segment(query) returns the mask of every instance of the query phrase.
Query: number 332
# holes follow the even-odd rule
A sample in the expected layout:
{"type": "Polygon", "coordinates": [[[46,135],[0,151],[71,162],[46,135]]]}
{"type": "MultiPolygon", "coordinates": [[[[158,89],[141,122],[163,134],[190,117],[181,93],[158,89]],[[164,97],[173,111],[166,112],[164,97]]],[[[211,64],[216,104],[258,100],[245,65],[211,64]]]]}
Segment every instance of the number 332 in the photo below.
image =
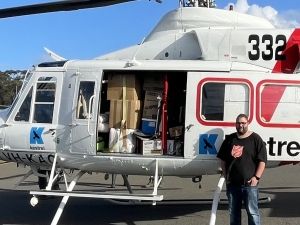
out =
{"type": "Polygon", "coordinates": [[[282,35],[277,35],[274,43],[273,37],[272,35],[268,35],[268,34],[262,36],[261,41],[259,36],[255,34],[251,34],[248,39],[248,43],[252,45],[252,50],[248,52],[248,56],[250,60],[259,60],[261,56],[263,60],[272,60],[275,54],[275,60],[284,60],[287,58],[286,57],[283,53],[286,47],[286,36],[282,35]],[[265,49],[264,51],[260,50],[260,44],[264,44],[265,45],[265,49]],[[275,51],[274,53],[274,49],[275,47],[275,51]],[[276,44],[276,46],[273,45],[276,44]]]}

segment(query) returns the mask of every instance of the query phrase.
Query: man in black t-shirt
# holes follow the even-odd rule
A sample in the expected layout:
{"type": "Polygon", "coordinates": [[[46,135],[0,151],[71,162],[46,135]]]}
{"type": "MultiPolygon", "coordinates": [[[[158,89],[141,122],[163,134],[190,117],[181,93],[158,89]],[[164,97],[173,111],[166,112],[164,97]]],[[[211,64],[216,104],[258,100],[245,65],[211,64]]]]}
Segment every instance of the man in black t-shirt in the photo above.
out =
{"type": "Polygon", "coordinates": [[[222,144],[217,156],[221,161],[222,170],[226,180],[227,188],[227,195],[229,202],[230,225],[241,225],[241,214],[242,202],[244,202],[248,217],[248,225],[260,225],[260,216],[258,206],[258,182],[264,171],[267,160],[266,146],[259,135],[253,132],[248,130],[248,117],[244,114],[239,114],[236,119],[236,130],[238,131],[227,136],[222,144]]]}

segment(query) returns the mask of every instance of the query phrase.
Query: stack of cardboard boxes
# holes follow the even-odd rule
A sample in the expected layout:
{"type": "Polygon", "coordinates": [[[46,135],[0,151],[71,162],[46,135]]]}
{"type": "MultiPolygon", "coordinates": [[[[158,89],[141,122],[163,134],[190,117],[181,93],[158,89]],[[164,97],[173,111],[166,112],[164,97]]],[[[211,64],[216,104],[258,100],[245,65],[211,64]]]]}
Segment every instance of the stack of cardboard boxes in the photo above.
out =
{"type": "Polygon", "coordinates": [[[137,79],[135,75],[126,75],[112,74],[108,76],[108,86],[107,97],[110,102],[110,107],[109,128],[116,128],[137,129],[139,128],[141,109],[141,84],[137,79]],[[125,121],[125,125],[123,128],[121,124],[122,120],[125,121]]]}
{"type": "Polygon", "coordinates": [[[115,74],[110,74],[108,77],[108,82],[107,99],[110,100],[109,127],[110,127],[109,146],[110,151],[112,152],[135,153],[135,138],[133,134],[134,130],[139,128],[140,123],[141,107],[141,85],[139,81],[135,75],[125,74],[127,75],[115,74]]]}
{"type": "Polygon", "coordinates": [[[153,135],[155,132],[156,126],[160,125],[155,123],[160,122],[157,119],[159,111],[159,108],[162,96],[163,82],[161,78],[162,77],[157,78],[153,77],[145,77],[144,82],[143,89],[145,93],[143,112],[142,116],[141,127],[142,132],[146,134],[153,135]]]}
{"type": "MultiPolygon", "coordinates": [[[[159,108],[161,103],[163,86],[163,81],[161,76],[157,77],[152,77],[148,76],[144,78],[143,90],[145,94],[143,110],[141,122],[141,131],[145,134],[150,135],[154,135],[156,131],[156,128],[159,130],[160,122],[158,119],[159,113],[159,108]]],[[[161,140],[159,139],[148,139],[139,137],[137,140],[137,146],[140,151],[141,155],[161,155],[162,151],[161,140]]]]}

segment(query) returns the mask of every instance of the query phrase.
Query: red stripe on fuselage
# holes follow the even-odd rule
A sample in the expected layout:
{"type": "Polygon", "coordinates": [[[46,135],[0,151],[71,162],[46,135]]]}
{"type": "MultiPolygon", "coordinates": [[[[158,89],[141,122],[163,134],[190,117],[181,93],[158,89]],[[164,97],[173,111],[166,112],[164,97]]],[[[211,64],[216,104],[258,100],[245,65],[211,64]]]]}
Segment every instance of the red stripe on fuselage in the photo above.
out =
{"type": "MultiPolygon", "coordinates": [[[[300,29],[295,29],[289,39],[287,43],[286,48],[282,54],[285,54],[286,60],[277,61],[271,73],[288,73],[290,74],[294,72],[299,62],[300,58],[300,29]]],[[[285,90],[285,86],[267,86],[263,89],[261,99],[268,100],[266,104],[262,103],[261,108],[261,115],[266,122],[270,121],[276,109],[283,94],[285,90]]]]}

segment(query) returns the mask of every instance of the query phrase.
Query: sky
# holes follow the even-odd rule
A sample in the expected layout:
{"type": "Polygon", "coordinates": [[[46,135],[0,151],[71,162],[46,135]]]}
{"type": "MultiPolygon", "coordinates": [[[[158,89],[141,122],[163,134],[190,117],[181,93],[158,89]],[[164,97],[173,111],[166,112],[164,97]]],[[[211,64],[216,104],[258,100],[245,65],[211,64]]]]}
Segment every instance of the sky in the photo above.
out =
{"type": "MultiPolygon", "coordinates": [[[[98,56],[123,48],[140,43],[154,27],[165,13],[178,7],[178,0],[162,0],[161,4],[154,1],[144,0],[139,0],[126,3],[99,8],[79,10],[70,12],[59,12],[19,17],[0,19],[0,71],[11,70],[26,70],[39,63],[45,61],[50,61],[43,47],[45,47],[67,59],[92,59],[98,56]]],[[[300,5],[299,0],[234,0],[230,1],[226,0],[216,0],[217,8],[227,8],[229,4],[233,4],[236,11],[263,17],[269,20],[278,28],[300,27],[300,5]]],[[[8,1],[0,1],[0,8],[14,7],[27,4],[44,2],[47,0],[10,0],[8,1]]]]}

